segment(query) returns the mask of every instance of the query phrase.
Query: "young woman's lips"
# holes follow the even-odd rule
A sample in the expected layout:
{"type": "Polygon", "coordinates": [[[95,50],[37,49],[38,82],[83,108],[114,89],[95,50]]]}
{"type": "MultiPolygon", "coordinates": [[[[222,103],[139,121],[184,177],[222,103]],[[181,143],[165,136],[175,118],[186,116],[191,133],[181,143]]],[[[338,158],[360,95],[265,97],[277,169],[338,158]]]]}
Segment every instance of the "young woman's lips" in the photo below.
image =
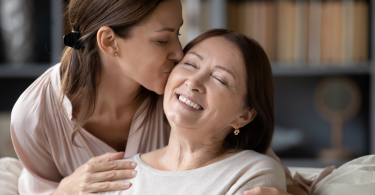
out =
{"type": "Polygon", "coordinates": [[[183,96],[185,95],[176,94],[176,99],[180,105],[181,105],[187,109],[188,109],[192,111],[202,111],[205,109],[202,106],[188,98],[189,97],[183,96]]]}

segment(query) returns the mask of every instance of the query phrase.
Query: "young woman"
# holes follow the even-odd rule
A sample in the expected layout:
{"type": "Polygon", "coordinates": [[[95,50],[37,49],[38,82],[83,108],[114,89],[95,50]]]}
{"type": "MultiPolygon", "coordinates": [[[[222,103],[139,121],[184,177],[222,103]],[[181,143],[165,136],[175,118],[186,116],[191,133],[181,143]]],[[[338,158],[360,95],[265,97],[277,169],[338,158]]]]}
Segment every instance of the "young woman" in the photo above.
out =
{"type": "MultiPolygon", "coordinates": [[[[74,32],[66,35],[64,40],[67,45],[60,64],[51,68],[39,78],[21,95],[12,111],[11,132],[15,149],[25,168],[19,180],[19,194],[89,194],[103,190],[110,191],[127,189],[132,185],[128,182],[109,182],[115,180],[137,177],[136,163],[120,162],[111,162],[114,160],[150,151],[163,147],[168,143],[170,127],[163,116],[162,99],[159,95],[163,93],[169,75],[176,63],[183,59],[183,52],[178,39],[179,29],[183,22],[181,4],[179,0],[70,0],[68,8],[69,22],[74,32]]],[[[270,190],[275,194],[283,194],[275,189],[259,188],[263,191],[270,190]]]]}

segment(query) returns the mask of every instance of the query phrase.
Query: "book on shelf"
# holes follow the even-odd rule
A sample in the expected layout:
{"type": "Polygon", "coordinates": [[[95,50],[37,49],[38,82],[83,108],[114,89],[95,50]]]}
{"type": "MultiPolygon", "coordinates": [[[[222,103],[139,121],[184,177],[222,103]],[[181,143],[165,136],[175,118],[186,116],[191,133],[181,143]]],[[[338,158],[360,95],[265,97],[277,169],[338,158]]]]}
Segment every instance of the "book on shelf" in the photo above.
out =
{"type": "Polygon", "coordinates": [[[241,27],[243,24],[239,23],[243,20],[241,20],[241,7],[243,4],[243,2],[241,1],[229,0],[227,3],[227,23],[228,29],[230,29],[236,31],[240,31],[241,27]]]}
{"type": "Polygon", "coordinates": [[[240,6],[239,15],[239,23],[240,23],[239,27],[239,31],[256,40],[263,48],[270,59],[275,59],[275,52],[276,48],[274,47],[275,37],[275,32],[276,28],[274,19],[275,17],[275,9],[276,11],[275,4],[271,1],[246,1],[240,6]]]}
{"type": "Polygon", "coordinates": [[[315,41],[321,39],[321,23],[322,5],[321,1],[317,1],[314,3],[310,3],[308,6],[308,36],[307,61],[310,62],[313,66],[319,64],[321,60],[320,59],[320,50],[321,52],[320,45],[320,41],[315,41]]]}
{"type": "Polygon", "coordinates": [[[368,48],[369,38],[369,7],[366,1],[355,1],[355,2],[353,6],[353,38],[354,36],[353,44],[353,61],[367,61],[368,59],[369,47],[368,48]]]}
{"type": "Polygon", "coordinates": [[[276,41],[277,55],[276,59],[278,62],[282,62],[288,65],[294,65],[295,58],[296,40],[296,3],[293,1],[277,1],[277,18],[275,18],[277,26],[277,43],[276,41]]]}
{"type": "Polygon", "coordinates": [[[306,63],[307,59],[308,39],[308,16],[309,18],[308,11],[308,5],[307,1],[296,1],[295,4],[296,8],[295,9],[295,17],[296,15],[295,22],[295,33],[296,35],[295,40],[294,61],[294,62],[298,62],[295,64],[299,64],[306,63]]]}
{"type": "Polygon", "coordinates": [[[200,16],[200,30],[203,32],[209,30],[211,26],[210,21],[211,23],[211,15],[210,2],[207,0],[201,0],[200,5],[201,3],[200,16]]]}
{"type": "Polygon", "coordinates": [[[362,0],[308,0],[304,1],[294,0],[276,0],[278,1],[266,0],[262,1],[258,0],[229,0],[227,3],[227,18],[228,28],[237,31],[241,32],[257,40],[264,49],[271,61],[275,61],[286,66],[299,66],[303,65],[314,66],[350,66],[360,62],[369,61],[369,5],[368,1],[362,0]]]}

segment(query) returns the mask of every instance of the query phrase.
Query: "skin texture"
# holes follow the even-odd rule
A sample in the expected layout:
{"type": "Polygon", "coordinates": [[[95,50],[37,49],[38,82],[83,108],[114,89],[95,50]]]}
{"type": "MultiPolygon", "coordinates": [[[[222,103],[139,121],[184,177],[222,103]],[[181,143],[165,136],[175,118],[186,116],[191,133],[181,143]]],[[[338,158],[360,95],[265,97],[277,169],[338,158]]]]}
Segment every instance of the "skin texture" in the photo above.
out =
{"type": "MultiPolygon", "coordinates": [[[[183,57],[183,53],[178,37],[178,32],[183,21],[181,3],[179,0],[168,0],[161,3],[148,18],[132,29],[130,37],[126,39],[116,36],[110,27],[105,27],[100,28],[97,34],[97,45],[102,66],[101,81],[98,87],[98,95],[97,104],[93,114],[83,128],[118,151],[123,151],[125,148],[130,126],[135,113],[141,102],[134,102],[135,97],[142,86],[157,93],[162,94],[169,75],[176,62],[180,61],[183,57]]],[[[134,177],[137,173],[133,174],[135,166],[113,161],[123,158],[124,154],[122,153],[107,154],[93,158],[89,161],[81,166],[71,175],[63,179],[54,194],[84,195],[96,192],[122,190],[130,188],[131,184],[127,182],[110,182],[116,180],[130,178],[134,177]]],[[[79,112],[79,104],[73,105],[73,117],[79,112]]]]}
{"type": "Polygon", "coordinates": [[[141,155],[141,158],[149,165],[159,170],[178,171],[194,169],[214,163],[229,157],[237,153],[230,153],[231,150],[224,147],[224,139],[229,133],[233,133],[233,128],[242,127],[251,121],[256,115],[255,109],[250,109],[245,105],[246,85],[246,75],[243,74],[245,67],[241,53],[235,45],[222,37],[213,37],[205,40],[198,44],[189,51],[184,58],[173,70],[170,76],[165,90],[164,101],[164,109],[169,122],[172,128],[168,146],[152,152],[141,155]],[[179,94],[184,96],[201,106],[203,110],[198,110],[188,107],[176,98],[179,94]]]}

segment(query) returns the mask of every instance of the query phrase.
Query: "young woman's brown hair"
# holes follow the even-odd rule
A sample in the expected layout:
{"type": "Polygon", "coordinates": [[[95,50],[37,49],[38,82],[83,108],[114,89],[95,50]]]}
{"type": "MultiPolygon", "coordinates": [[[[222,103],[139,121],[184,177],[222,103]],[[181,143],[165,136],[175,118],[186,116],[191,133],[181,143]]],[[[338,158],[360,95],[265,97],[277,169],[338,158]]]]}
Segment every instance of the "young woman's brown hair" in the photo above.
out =
{"type": "Polygon", "coordinates": [[[236,136],[232,132],[225,138],[230,148],[246,149],[253,150],[264,154],[270,146],[272,139],[274,128],[274,89],[272,72],[270,64],[266,54],[260,45],[254,40],[240,33],[229,30],[221,29],[214,29],[203,33],[190,42],[183,50],[185,54],[196,45],[206,39],[219,36],[225,38],[236,45],[238,47],[242,54],[246,68],[247,82],[247,87],[246,106],[256,109],[257,115],[253,121],[241,128],[240,129],[240,134],[236,136]]]}
{"type": "MultiPolygon", "coordinates": [[[[97,98],[97,87],[100,82],[100,62],[97,44],[97,33],[100,28],[104,26],[110,26],[116,35],[123,38],[127,38],[132,36],[131,31],[132,27],[140,23],[152,13],[163,0],[122,0],[114,1],[92,0],[88,1],[76,0],[70,0],[67,11],[68,19],[72,31],[76,31],[80,32],[80,36],[79,42],[82,48],[77,50],[70,47],[66,47],[63,53],[60,70],[62,85],[62,92],[69,97],[73,105],[80,104],[78,113],[75,117],[75,126],[72,138],[74,144],[74,138],[93,113],[95,109],[97,98]]],[[[156,107],[156,102],[158,98],[157,94],[142,87],[135,101],[140,101],[148,97],[151,99],[146,107],[147,111],[146,119],[151,120],[156,107]]]]}

